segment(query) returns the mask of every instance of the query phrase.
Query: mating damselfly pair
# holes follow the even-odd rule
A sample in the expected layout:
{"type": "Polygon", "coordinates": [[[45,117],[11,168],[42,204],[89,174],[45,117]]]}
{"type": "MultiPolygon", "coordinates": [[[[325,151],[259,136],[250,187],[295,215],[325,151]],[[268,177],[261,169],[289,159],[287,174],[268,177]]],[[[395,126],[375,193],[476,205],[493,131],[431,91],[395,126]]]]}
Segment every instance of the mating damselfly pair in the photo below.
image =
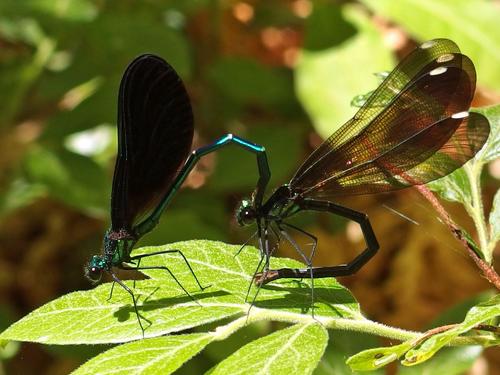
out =
{"type": "MultiPolygon", "coordinates": [[[[425,42],[404,58],[367,99],[354,116],[310,154],[288,183],[279,187],[266,197],[266,190],[271,175],[264,147],[232,135],[225,135],[210,145],[191,151],[194,129],[194,123],[190,100],[182,81],[172,67],[160,57],[148,54],[137,57],[126,69],[121,82],[118,101],[118,153],[113,180],[111,202],[111,228],[105,233],[102,255],[93,256],[86,269],[88,277],[95,282],[99,281],[103,272],[109,273],[113,281],[121,285],[131,296],[139,325],[144,332],[134,292],[118,278],[113,269],[159,269],[169,273],[184,293],[194,299],[178,280],[167,264],[141,267],[141,258],[167,253],[179,253],[200,288],[204,289],[187,259],[179,250],[173,249],[151,254],[131,256],[131,252],[137,241],[156,226],[162,214],[200,158],[230,144],[235,144],[256,155],[259,178],[251,198],[242,201],[236,214],[239,225],[255,225],[255,238],[262,257],[252,278],[259,286],[280,278],[319,278],[352,275],[374,256],[379,246],[367,215],[334,203],[339,196],[379,193],[427,183],[451,173],[473,157],[485,143],[489,133],[489,125],[486,118],[469,110],[475,91],[476,75],[474,65],[468,57],[462,54],[455,43],[446,39],[436,39],[425,42]],[[349,263],[324,267],[312,267],[317,241],[314,235],[288,222],[289,218],[301,211],[324,211],[356,222],[361,228],[366,245],[365,249],[349,263]],[[270,270],[270,259],[276,247],[270,245],[270,237],[288,242],[306,263],[304,268],[270,270]],[[310,254],[306,254],[294,237],[295,233],[308,237],[312,244],[310,254]]],[[[310,294],[314,304],[314,285],[310,294]]]]}

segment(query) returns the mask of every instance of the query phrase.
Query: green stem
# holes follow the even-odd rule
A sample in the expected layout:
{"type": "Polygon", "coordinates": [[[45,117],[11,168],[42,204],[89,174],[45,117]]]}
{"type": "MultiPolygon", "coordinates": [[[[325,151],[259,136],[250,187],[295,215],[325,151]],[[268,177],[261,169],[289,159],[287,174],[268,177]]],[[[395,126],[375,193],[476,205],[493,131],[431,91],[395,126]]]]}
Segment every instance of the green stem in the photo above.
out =
{"type": "Polygon", "coordinates": [[[482,163],[469,163],[464,166],[470,185],[471,190],[472,206],[466,203],[465,207],[475,224],[478,235],[481,252],[484,255],[486,263],[491,264],[492,260],[492,254],[488,250],[488,233],[485,220],[483,203],[481,197],[480,175],[481,175],[482,163]]]}
{"type": "MultiPolygon", "coordinates": [[[[426,334],[421,332],[405,330],[369,320],[363,317],[351,319],[344,318],[322,317],[313,318],[312,316],[287,312],[263,309],[258,308],[254,306],[250,314],[239,318],[223,326],[221,326],[211,333],[215,341],[222,341],[246,325],[254,322],[263,321],[279,321],[294,324],[300,323],[305,324],[319,323],[328,329],[349,331],[366,333],[400,341],[415,340],[426,334]]],[[[458,337],[449,344],[456,346],[469,345],[478,344],[477,340],[473,337],[458,337]]]]}

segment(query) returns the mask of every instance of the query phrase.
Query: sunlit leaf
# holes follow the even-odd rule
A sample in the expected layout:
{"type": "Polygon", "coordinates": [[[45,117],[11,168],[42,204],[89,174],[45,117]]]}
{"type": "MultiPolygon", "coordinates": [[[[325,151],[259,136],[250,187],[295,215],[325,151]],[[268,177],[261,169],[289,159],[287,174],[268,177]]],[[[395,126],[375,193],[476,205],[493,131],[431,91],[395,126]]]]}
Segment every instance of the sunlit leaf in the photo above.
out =
{"type": "MultiPolygon", "coordinates": [[[[196,301],[187,296],[166,270],[151,270],[145,271],[153,280],[137,281],[134,289],[138,302],[138,310],[145,329],[144,337],[155,337],[196,327],[212,322],[249,313],[250,304],[244,301],[259,257],[255,248],[249,248],[237,257],[233,257],[240,247],[211,241],[187,241],[161,247],[146,247],[137,250],[136,254],[149,253],[166,249],[179,249],[185,255],[204,288],[201,292],[182,257],[174,253],[144,258],[140,266],[166,265],[196,301]]],[[[111,284],[104,284],[92,290],[71,293],[50,302],[31,313],[11,326],[0,335],[0,340],[30,341],[48,344],[88,344],[125,342],[143,338],[133,307],[131,297],[123,288],[116,286],[110,299],[111,284]]],[[[301,318],[305,315],[311,322],[315,322],[310,313],[310,287],[299,282],[280,281],[272,283],[260,290],[250,314],[269,310],[269,318],[272,319],[273,311],[282,312],[286,311],[301,318]]],[[[333,279],[315,281],[316,289],[315,317],[334,319],[342,318],[363,320],[358,305],[350,293],[333,279]]],[[[273,259],[272,267],[300,266],[299,262],[283,259],[273,259]]],[[[133,282],[127,282],[128,287],[133,288],[133,282]]]]}
{"type": "MultiPolygon", "coordinates": [[[[90,291],[74,292],[53,301],[30,313],[1,334],[0,339],[6,340],[27,341],[59,345],[78,344],[117,343],[137,340],[143,338],[141,330],[135,315],[130,295],[122,288],[116,287],[110,300],[111,284],[104,284],[90,291]]],[[[135,292],[139,299],[139,312],[146,325],[143,337],[154,337],[173,332],[181,331],[241,313],[242,309],[237,303],[237,299],[230,295],[213,289],[202,292],[185,283],[185,286],[199,302],[200,305],[193,301],[171,280],[160,283],[150,280],[136,282],[135,292]],[[205,302],[210,308],[202,307],[205,302]],[[152,325],[147,325],[148,319],[152,325]]],[[[127,282],[128,287],[133,287],[133,282],[127,282]]]]}
{"type": "Polygon", "coordinates": [[[491,232],[490,237],[491,235],[490,241],[496,242],[500,240],[500,190],[498,190],[495,195],[491,212],[490,211],[489,221],[491,232]]]}
{"type": "Polygon", "coordinates": [[[449,175],[435,181],[428,183],[427,186],[432,190],[438,193],[443,198],[449,201],[455,202],[459,202],[463,204],[471,201],[471,189],[469,180],[467,175],[463,168],[460,168],[449,175]]]}
{"type": "Polygon", "coordinates": [[[246,345],[216,366],[210,375],[227,374],[249,374],[253,373],[270,374],[283,374],[294,375],[311,374],[316,367],[324,351],[328,341],[328,334],[325,328],[316,322],[311,324],[299,324],[273,333],[246,345]]]}
{"type": "Polygon", "coordinates": [[[400,366],[398,370],[398,374],[403,375],[440,374],[453,375],[460,375],[465,373],[472,366],[475,361],[481,354],[483,350],[481,346],[468,346],[464,347],[456,347],[443,349],[432,358],[414,367],[400,366]]]}
{"type": "MultiPolygon", "coordinates": [[[[444,332],[433,335],[428,338],[424,337],[422,342],[417,339],[408,340],[398,345],[386,347],[370,349],[359,353],[349,358],[347,363],[353,370],[362,371],[367,371],[385,366],[390,363],[402,357],[401,363],[406,366],[412,366],[422,363],[432,357],[442,348],[447,345],[454,339],[460,335],[473,330],[476,325],[483,323],[488,322],[492,319],[500,316],[500,296],[497,295],[487,301],[479,304],[471,308],[467,314],[463,322],[444,332]]],[[[481,334],[481,342],[483,346],[496,345],[500,344],[500,338],[492,333],[481,334]]]]}
{"type": "MultiPolygon", "coordinates": [[[[449,343],[453,339],[459,335],[469,331],[477,325],[488,321],[493,318],[500,316],[500,294],[491,299],[472,308],[468,313],[463,322],[456,327],[442,333],[431,336],[429,339],[424,341],[421,345],[410,350],[406,353],[405,358],[402,362],[405,365],[414,365],[423,362],[431,357],[440,349],[449,343]]],[[[500,341],[498,337],[496,339],[492,333],[491,338],[492,343],[500,341]]]]}
{"type": "Polygon", "coordinates": [[[131,375],[138,374],[142,375],[165,374],[171,374],[205,347],[212,340],[211,335],[207,334],[187,334],[183,335],[173,335],[142,340],[121,345],[102,353],[88,361],[72,373],[72,375],[92,375],[97,374],[104,375],[119,374],[119,373],[131,375]],[[117,366],[122,370],[117,373],[117,366]]]}
{"type": "Polygon", "coordinates": [[[477,159],[484,163],[494,160],[500,157],[500,105],[488,106],[490,107],[475,108],[474,111],[484,115],[488,120],[490,124],[490,134],[486,144],[482,149],[476,156],[476,160],[477,159]]]}
{"type": "Polygon", "coordinates": [[[353,371],[371,371],[385,366],[403,356],[412,346],[412,342],[408,341],[401,344],[388,347],[370,349],[363,351],[348,358],[347,363],[353,371]]]}

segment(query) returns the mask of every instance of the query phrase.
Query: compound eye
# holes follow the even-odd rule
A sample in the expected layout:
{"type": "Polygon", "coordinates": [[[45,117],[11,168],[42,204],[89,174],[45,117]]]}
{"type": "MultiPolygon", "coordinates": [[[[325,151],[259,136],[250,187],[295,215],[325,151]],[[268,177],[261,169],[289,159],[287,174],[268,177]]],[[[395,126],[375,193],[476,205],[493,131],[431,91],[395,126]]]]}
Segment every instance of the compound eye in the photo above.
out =
{"type": "Polygon", "coordinates": [[[242,215],[242,223],[246,225],[251,224],[254,220],[255,219],[254,210],[251,208],[247,208],[243,210],[242,215]]]}
{"type": "Polygon", "coordinates": [[[99,282],[102,276],[102,271],[100,268],[94,267],[90,267],[88,270],[87,275],[89,279],[93,282],[99,282]]]}

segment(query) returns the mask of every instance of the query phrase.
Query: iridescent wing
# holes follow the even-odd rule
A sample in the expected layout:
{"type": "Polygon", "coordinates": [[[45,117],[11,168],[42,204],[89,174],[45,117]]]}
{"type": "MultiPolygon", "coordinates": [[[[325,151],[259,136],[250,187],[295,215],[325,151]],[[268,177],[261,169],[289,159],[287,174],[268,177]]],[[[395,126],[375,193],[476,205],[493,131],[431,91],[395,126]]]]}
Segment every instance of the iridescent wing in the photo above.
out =
{"type": "Polygon", "coordinates": [[[459,53],[458,48],[453,42],[445,39],[438,39],[425,43],[414,51],[395,68],[352,119],[345,124],[319,147],[304,163],[290,182],[291,187],[305,196],[326,199],[340,195],[363,194],[394,190],[417,184],[423,184],[448,174],[465,163],[482,147],[489,134],[489,123],[482,115],[467,112],[474,94],[476,77],[474,66],[468,57],[459,53]],[[382,107],[375,103],[388,103],[382,107]]]}
{"type": "Polygon", "coordinates": [[[146,54],[138,57],[128,65],[121,81],[118,105],[118,153],[113,180],[111,203],[111,215],[112,229],[116,231],[120,229],[131,229],[142,214],[155,207],[170,187],[191,148],[194,130],[192,110],[189,98],[181,79],[170,65],[157,56],[146,54]]]}

